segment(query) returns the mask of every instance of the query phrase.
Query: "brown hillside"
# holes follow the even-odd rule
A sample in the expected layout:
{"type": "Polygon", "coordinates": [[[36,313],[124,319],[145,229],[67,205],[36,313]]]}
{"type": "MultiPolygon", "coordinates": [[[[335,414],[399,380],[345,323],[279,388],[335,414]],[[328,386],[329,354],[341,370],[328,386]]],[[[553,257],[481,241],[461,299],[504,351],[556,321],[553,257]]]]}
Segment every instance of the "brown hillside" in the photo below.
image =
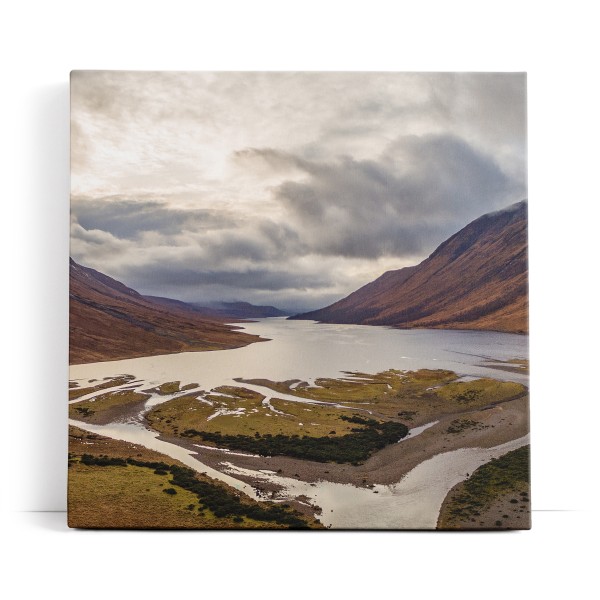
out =
{"type": "Polygon", "coordinates": [[[225,324],[223,319],[205,316],[182,303],[175,302],[171,304],[154,302],[143,297],[136,291],[113,279],[95,270],[81,266],[70,259],[70,364],[74,364],[189,351],[211,350],[240,347],[262,339],[258,337],[239,332],[235,327],[225,324]]]}
{"type": "Polygon", "coordinates": [[[324,322],[390,325],[406,328],[420,327],[425,328],[478,329],[523,333],[528,332],[527,206],[524,201],[501,211],[485,215],[472,222],[439,246],[430,257],[416,266],[388,272],[345,298],[328,307],[293,317],[297,319],[313,319],[324,322]]]}

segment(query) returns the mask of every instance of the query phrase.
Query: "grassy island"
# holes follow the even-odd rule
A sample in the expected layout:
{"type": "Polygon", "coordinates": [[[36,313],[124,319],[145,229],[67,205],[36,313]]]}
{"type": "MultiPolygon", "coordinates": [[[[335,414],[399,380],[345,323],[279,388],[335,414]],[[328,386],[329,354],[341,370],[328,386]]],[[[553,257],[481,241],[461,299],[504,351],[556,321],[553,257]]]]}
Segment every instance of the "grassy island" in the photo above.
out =
{"type": "MultiPolygon", "coordinates": [[[[155,406],[146,416],[147,423],[160,433],[181,438],[195,438],[209,445],[264,456],[283,456],[313,461],[361,464],[376,452],[403,439],[408,433],[409,427],[421,425],[436,419],[483,410],[526,395],[526,386],[486,378],[463,381],[452,371],[424,369],[412,372],[391,370],[376,374],[350,373],[339,379],[319,378],[312,386],[298,380],[278,382],[262,379],[237,379],[239,386],[220,386],[208,392],[192,392],[155,406]]],[[[449,428],[449,432],[486,426],[460,417],[449,428]]]]}

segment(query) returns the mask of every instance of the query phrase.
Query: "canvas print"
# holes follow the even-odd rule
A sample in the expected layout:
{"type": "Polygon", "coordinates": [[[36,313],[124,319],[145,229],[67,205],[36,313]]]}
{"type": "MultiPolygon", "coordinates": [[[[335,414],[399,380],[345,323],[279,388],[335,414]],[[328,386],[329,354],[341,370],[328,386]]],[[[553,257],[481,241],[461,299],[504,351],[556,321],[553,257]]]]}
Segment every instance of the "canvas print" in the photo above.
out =
{"type": "Polygon", "coordinates": [[[71,74],[71,207],[68,522],[76,528],[232,529],[388,529],[497,530],[530,528],[526,111],[526,75],[521,73],[142,72],[76,71],[71,74]]]}

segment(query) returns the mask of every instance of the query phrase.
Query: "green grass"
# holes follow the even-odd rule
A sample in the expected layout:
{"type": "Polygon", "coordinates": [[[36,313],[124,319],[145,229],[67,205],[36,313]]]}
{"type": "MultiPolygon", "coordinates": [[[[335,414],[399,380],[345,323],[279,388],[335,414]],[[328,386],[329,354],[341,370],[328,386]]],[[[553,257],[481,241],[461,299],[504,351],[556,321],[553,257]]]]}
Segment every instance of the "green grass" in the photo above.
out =
{"type": "MultiPolygon", "coordinates": [[[[261,400],[265,397],[261,394],[249,389],[237,386],[229,386],[223,385],[215,388],[211,391],[217,392],[219,394],[223,394],[243,399],[261,400]]],[[[211,398],[219,400],[219,396],[212,396],[209,394],[206,398],[211,398]]]]}
{"type": "Polygon", "coordinates": [[[69,418],[84,421],[90,423],[101,423],[105,421],[108,416],[115,414],[115,411],[126,408],[130,405],[137,404],[145,400],[150,398],[150,395],[128,390],[109,392],[100,395],[91,400],[87,400],[69,405],[69,418]]]}
{"type": "Polygon", "coordinates": [[[181,386],[181,391],[186,391],[192,389],[194,389],[198,387],[198,383],[190,383],[183,386],[181,386]]]}
{"type": "Polygon", "coordinates": [[[483,364],[488,368],[502,370],[510,372],[518,373],[522,373],[529,374],[529,359],[511,359],[504,361],[499,360],[491,361],[487,361],[483,364]]]}
{"type": "Polygon", "coordinates": [[[181,386],[181,381],[174,381],[170,382],[165,382],[160,385],[143,391],[149,393],[155,393],[161,395],[169,395],[197,388],[199,384],[195,383],[191,383],[181,386]]]}
{"type": "Polygon", "coordinates": [[[243,500],[235,493],[218,484],[198,478],[192,470],[182,466],[101,455],[84,454],[80,456],[70,456],[69,473],[69,524],[74,527],[145,528],[273,528],[308,528],[309,521],[287,506],[243,500]]]}
{"type": "Polygon", "coordinates": [[[459,490],[455,493],[445,509],[443,519],[445,525],[449,526],[458,521],[468,522],[474,517],[478,517],[499,497],[509,495],[514,497],[509,501],[514,503],[527,501],[530,476],[530,446],[523,446],[487,463],[476,470],[471,477],[462,483],[459,490]]]}
{"type": "MultiPolygon", "coordinates": [[[[171,400],[155,407],[147,416],[148,423],[158,432],[179,436],[192,432],[209,444],[240,449],[259,454],[280,454],[317,460],[331,460],[343,462],[362,462],[380,446],[376,435],[368,443],[356,436],[358,428],[345,418],[352,416],[368,417],[380,425],[386,423],[419,425],[444,416],[467,412],[516,398],[527,393],[527,388],[519,384],[486,379],[461,382],[452,371],[424,369],[412,372],[391,370],[373,375],[356,372],[339,379],[318,379],[313,386],[306,385],[298,389],[290,386],[298,380],[276,382],[264,379],[253,379],[246,382],[265,387],[275,395],[269,405],[263,405],[264,395],[242,386],[245,380],[237,379],[241,386],[221,386],[207,393],[193,394],[171,400]],[[276,398],[278,392],[298,397],[298,402],[276,398]],[[332,403],[337,405],[309,404],[301,399],[332,403]],[[356,447],[364,443],[360,452],[356,447]]],[[[466,422],[451,425],[451,434],[476,425],[466,422]]]]}
{"type": "Polygon", "coordinates": [[[123,376],[108,378],[101,383],[97,385],[89,387],[81,388],[77,382],[69,382],[69,400],[73,400],[99,390],[124,385],[135,379],[134,375],[123,375],[123,376]]]}
{"type": "Polygon", "coordinates": [[[468,408],[481,408],[490,404],[507,401],[516,398],[526,393],[526,387],[518,383],[510,382],[504,382],[487,378],[483,378],[474,381],[449,383],[436,391],[436,395],[440,397],[450,405],[468,408]]]}
{"type": "Polygon", "coordinates": [[[528,388],[520,384],[489,379],[481,379],[465,382],[457,382],[458,375],[450,371],[421,369],[417,371],[407,372],[390,370],[374,375],[357,372],[349,373],[347,378],[339,379],[317,379],[314,386],[307,386],[297,389],[290,389],[289,385],[295,381],[283,382],[274,382],[263,379],[244,380],[238,379],[241,383],[246,382],[264,386],[272,390],[300,397],[329,402],[339,402],[351,408],[364,408],[374,411],[383,417],[392,418],[396,417],[423,422],[431,417],[455,412],[471,408],[480,408],[494,403],[507,401],[526,393],[528,388]]]}
{"type": "Polygon", "coordinates": [[[291,436],[295,434],[313,436],[334,435],[341,436],[351,432],[352,426],[339,418],[343,414],[351,415],[356,411],[350,410],[345,411],[334,407],[319,405],[313,405],[275,399],[270,402],[274,409],[286,414],[278,414],[262,404],[263,396],[249,390],[228,388],[228,392],[220,391],[235,396],[230,398],[208,394],[203,398],[215,403],[211,406],[203,402],[195,395],[180,397],[159,405],[152,409],[146,417],[148,422],[155,430],[168,434],[177,434],[187,429],[195,429],[214,433],[218,432],[230,435],[245,435],[252,436],[257,432],[264,434],[291,436]],[[244,409],[242,413],[237,415],[225,414],[206,420],[220,409],[231,411],[244,409]]]}
{"type": "Polygon", "coordinates": [[[181,489],[178,494],[170,497],[162,492],[166,487],[170,487],[168,475],[155,474],[151,469],[132,465],[124,466],[91,466],[72,459],[69,471],[69,523],[71,527],[152,528],[180,528],[209,527],[217,525],[214,514],[206,510],[202,516],[197,515],[198,501],[196,495],[186,490],[181,489]],[[194,512],[186,509],[191,503],[197,508],[194,512]]]}
{"type": "Polygon", "coordinates": [[[456,434],[461,433],[468,430],[479,430],[484,429],[489,427],[480,422],[469,419],[454,419],[450,424],[446,431],[451,434],[456,434]]]}

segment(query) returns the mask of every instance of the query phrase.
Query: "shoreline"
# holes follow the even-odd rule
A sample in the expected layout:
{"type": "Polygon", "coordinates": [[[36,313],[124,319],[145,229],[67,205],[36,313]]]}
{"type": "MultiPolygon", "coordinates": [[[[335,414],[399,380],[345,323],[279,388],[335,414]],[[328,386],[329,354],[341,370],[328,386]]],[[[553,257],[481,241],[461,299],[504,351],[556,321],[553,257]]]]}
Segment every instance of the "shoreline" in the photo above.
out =
{"type": "Polygon", "coordinates": [[[242,348],[257,343],[271,341],[269,338],[264,338],[253,334],[245,333],[243,327],[236,327],[233,332],[243,334],[244,336],[255,337],[258,339],[242,340],[238,340],[238,343],[232,344],[222,344],[222,347],[192,347],[182,348],[170,351],[166,348],[157,348],[153,351],[148,351],[120,356],[113,356],[100,360],[78,362],[69,360],[68,368],[74,367],[107,363],[150,357],[168,356],[186,353],[199,353],[212,352],[242,348]]]}

